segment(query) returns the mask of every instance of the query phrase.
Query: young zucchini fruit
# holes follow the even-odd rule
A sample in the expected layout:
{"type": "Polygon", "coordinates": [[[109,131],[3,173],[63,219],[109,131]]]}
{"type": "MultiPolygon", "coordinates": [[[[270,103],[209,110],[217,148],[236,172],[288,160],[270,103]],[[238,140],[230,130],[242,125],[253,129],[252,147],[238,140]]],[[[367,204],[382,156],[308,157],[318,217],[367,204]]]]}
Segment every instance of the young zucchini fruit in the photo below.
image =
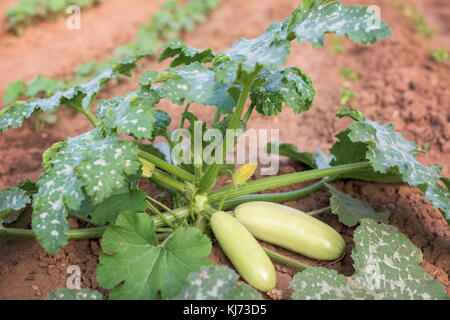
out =
{"type": "Polygon", "coordinates": [[[276,284],[276,274],[275,269],[270,259],[257,241],[243,225],[234,217],[222,211],[218,211],[213,214],[210,221],[212,231],[225,253],[239,273],[246,282],[262,292],[268,291],[274,288],[276,284]]]}
{"type": "Polygon", "coordinates": [[[275,203],[265,202],[250,202],[239,205],[235,209],[235,216],[256,238],[279,246],[293,251],[314,259],[323,260],[334,260],[340,258],[345,249],[345,243],[341,235],[328,225],[313,217],[303,212],[293,208],[275,203]]]}

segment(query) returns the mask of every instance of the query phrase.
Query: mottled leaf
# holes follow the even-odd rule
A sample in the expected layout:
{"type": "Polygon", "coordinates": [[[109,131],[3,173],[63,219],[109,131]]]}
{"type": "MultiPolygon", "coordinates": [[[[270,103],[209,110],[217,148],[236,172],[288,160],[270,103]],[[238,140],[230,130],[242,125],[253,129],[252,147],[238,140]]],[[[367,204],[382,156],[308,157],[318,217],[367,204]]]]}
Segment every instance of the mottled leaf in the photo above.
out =
{"type": "Polygon", "coordinates": [[[332,195],[330,199],[330,204],[332,213],[338,215],[339,220],[345,225],[351,227],[356,225],[364,218],[368,218],[377,221],[388,223],[390,213],[389,211],[379,212],[375,212],[373,208],[361,201],[341,192],[329,184],[324,184],[328,189],[332,195]]]}
{"type": "Polygon", "coordinates": [[[229,58],[231,63],[239,63],[240,69],[249,74],[253,72],[257,64],[265,67],[280,66],[286,63],[286,58],[289,53],[290,41],[286,40],[285,34],[282,28],[282,23],[277,22],[270,25],[267,29],[264,34],[254,39],[249,39],[241,38],[234,43],[229,50],[221,52],[229,58]]]}
{"type": "Polygon", "coordinates": [[[442,168],[439,164],[432,167],[423,166],[416,158],[415,151],[417,150],[417,146],[414,142],[405,140],[401,133],[396,132],[392,124],[381,125],[379,122],[372,121],[368,119],[364,119],[355,122],[350,125],[348,129],[338,134],[339,142],[335,144],[331,150],[336,158],[335,164],[340,164],[354,162],[361,160],[369,161],[375,173],[380,173],[388,177],[391,175],[398,176],[400,175],[404,182],[417,187],[424,192],[425,198],[431,202],[433,206],[440,209],[444,214],[447,220],[450,219],[450,193],[436,181],[440,178],[440,173],[442,168]]]}
{"type": "Polygon", "coordinates": [[[34,195],[32,225],[38,240],[42,247],[51,253],[58,252],[58,247],[68,242],[65,233],[68,229],[66,218],[69,211],[75,211],[80,210],[82,205],[87,199],[85,192],[91,197],[90,201],[94,204],[98,204],[116,192],[124,188],[128,188],[129,183],[128,176],[139,174],[141,164],[137,158],[138,148],[130,141],[119,141],[117,136],[109,136],[105,138],[95,129],[77,137],[67,139],[64,147],[58,150],[47,162],[46,171],[40,175],[38,182],[39,192],[34,195]]]}
{"type": "Polygon", "coordinates": [[[364,44],[372,44],[378,39],[384,39],[392,36],[392,33],[387,23],[380,19],[370,7],[352,6],[348,8],[344,5],[336,1],[322,0],[304,0],[293,13],[291,20],[288,21],[288,33],[294,33],[299,42],[310,41],[314,47],[318,47],[323,46],[324,33],[335,33],[340,36],[347,35],[353,42],[364,44]]]}
{"type": "Polygon", "coordinates": [[[259,74],[258,79],[265,79],[264,85],[251,91],[251,99],[257,111],[264,115],[269,116],[276,115],[281,112],[284,106],[291,107],[296,114],[310,109],[315,95],[315,90],[309,77],[301,72],[300,69],[293,67],[287,68],[277,68],[263,69],[259,74]]]}
{"type": "Polygon", "coordinates": [[[171,67],[175,67],[182,64],[186,65],[190,64],[194,62],[198,62],[202,63],[211,62],[215,56],[211,49],[202,50],[189,47],[180,40],[171,40],[166,43],[164,51],[160,54],[159,61],[160,62],[172,57],[176,57],[171,63],[171,67]]]}
{"type": "Polygon", "coordinates": [[[8,188],[0,192],[0,220],[6,219],[10,213],[25,208],[27,204],[31,203],[31,199],[27,194],[25,190],[23,190],[18,187],[14,187],[12,188],[8,188]]]}
{"type": "Polygon", "coordinates": [[[320,299],[401,299],[412,300],[427,299],[448,299],[446,292],[442,286],[437,280],[433,280],[430,275],[421,268],[422,252],[393,226],[378,223],[369,219],[363,219],[360,226],[354,232],[355,247],[352,253],[355,271],[354,276],[348,277],[339,274],[334,270],[330,270],[320,267],[312,267],[296,274],[290,285],[294,291],[292,298],[301,300],[320,299]]]}
{"type": "Polygon", "coordinates": [[[227,94],[228,86],[215,81],[214,72],[209,69],[205,66],[196,62],[191,64],[168,69],[168,72],[173,75],[161,85],[161,93],[164,98],[171,100],[176,104],[185,99],[189,102],[196,102],[205,105],[217,106],[222,113],[229,113],[235,105],[235,101],[231,96],[227,94]]]}
{"type": "Polygon", "coordinates": [[[185,284],[188,275],[206,265],[210,264],[209,260],[205,258],[211,251],[211,243],[207,236],[200,233],[197,229],[180,227],[159,246],[155,232],[155,226],[152,218],[143,213],[126,212],[119,215],[115,224],[109,227],[104,234],[102,244],[103,251],[100,256],[100,263],[97,270],[97,280],[101,286],[110,290],[109,295],[110,299],[158,299],[158,291],[162,299],[171,298],[178,294],[185,284]]]}
{"type": "Polygon", "coordinates": [[[145,138],[151,139],[153,137],[152,133],[154,122],[154,107],[159,101],[159,96],[155,90],[142,88],[140,90],[130,93],[124,98],[119,97],[109,100],[101,100],[96,110],[96,115],[100,122],[100,128],[108,134],[117,130],[140,139],[145,138]]]}
{"type": "Polygon", "coordinates": [[[239,275],[232,269],[226,266],[208,266],[190,274],[187,279],[187,283],[178,295],[173,300],[262,300],[261,294],[256,290],[245,284],[240,285],[235,282],[239,279],[239,275]]]}

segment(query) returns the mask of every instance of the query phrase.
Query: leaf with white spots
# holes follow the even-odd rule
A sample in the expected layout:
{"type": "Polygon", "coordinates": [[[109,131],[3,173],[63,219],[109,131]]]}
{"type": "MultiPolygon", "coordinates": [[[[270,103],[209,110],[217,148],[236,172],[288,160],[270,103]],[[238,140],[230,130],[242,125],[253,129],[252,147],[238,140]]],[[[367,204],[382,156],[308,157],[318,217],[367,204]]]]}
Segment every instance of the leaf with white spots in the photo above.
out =
{"type": "Polygon", "coordinates": [[[229,113],[235,104],[234,100],[227,92],[229,87],[222,83],[216,82],[214,72],[198,62],[190,64],[168,69],[166,74],[171,74],[170,78],[165,80],[160,87],[161,96],[174,102],[177,103],[185,99],[189,102],[196,102],[204,105],[217,106],[222,113],[229,113]]]}
{"type": "Polygon", "coordinates": [[[284,106],[291,107],[296,114],[310,109],[315,95],[315,90],[309,77],[302,73],[300,69],[292,67],[286,68],[277,68],[263,69],[259,74],[257,79],[265,79],[264,85],[251,91],[251,97],[252,103],[256,106],[256,110],[262,114],[268,116],[276,115],[281,112],[284,106]]]}
{"type": "Polygon", "coordinates": [[[361,201],[341,192],[329,184],[324,184],[328,189],[332,195],[330,199],[330,204],[332,213],[337,214],[341,222],[347,226],[353,227],[360,222],[362,218],[367,218],[386,223],[388,223],[390,212],[388,211],[379,212],[375,212],[372,207],[361,201]]]}
{"type": "Polygon", "coordinates": [[[70,210],[76,212],[81,209],[84,202],[89,199],[92,204],[98,204],[116,192],[129,187],[129,177],[139,174],[141,165],[137,155],[139,149],[130,141],[119,141],[117,136],[109,136],[105,138],[95,129],[77,137],[67,139],[65,143],[51,158],[47,159],[45,172],[41,174],[37,183],[39,190],[34,196],[32,224],[33,230],[42,247],[51,253],[57,252],[59,247],[67,243],[67,237],[65,233],[68,229],[66,218],[70,210]]]}
{"type": "Polygon", "coordinates": [[[421,268],[422,252],[393,226],[378,223],[370,219],[362,219],[360,225],[354,232],[355,247],[352,253],[355,271],[354,276],[348,277],[339,274],[334,270],[330,270],[320,267],[312,267],[296,274],[290,285],[294,291],[292,298],[300,300],[321,299],[374,299],[381,300],[404,299],[408,300],[449,299],[448,295],[440,283],[421,268]]]}
{"type": "Polygon", "coordinates": [[[109,100],[101,100],[96,110],[96,115],[100,122],[100,130],[108,134],[117,131],[133,136],[139,139],[146,138],[151,139],[154,122],[154,107],[159,101],[159,96],[155,90],[141,88],[140,90],[130,93],[124,98],[119,97],[109,100]]]}
{"type": "Polygon", "coordinates": [[[86,83],[80,84],[70,88],[57,90],[51,97],[32,99],[28,101],[18,101],[6,108],[0,110],[0,133],[6,131],[9,127],[17,128],[22,126],[24,120],[28,119],[32,115],[34,111],[40,110],[45,111],[53,110],[63,104],[65,104],[79,108],[88,109],[104,86],[110,80],[116,78],[120,75],[131,75],[130,70],[136,66],[136,61],[145,55],[137,54],[132,56],[128,56],[117,62],[114,62],[112,67],[102,71],[86,83]]]}
{"type": "Polygon", "coordinates": [[[235,282],[239,279],[239,275],[232,269],[226,266],[208,266],[190,274],[187,279],[187,283],[178,295],[173,300],[262,300],[261,294],[256,290],[246,284],[239,285],[235,282]]]}
{"type": "Polygon", "coordinates": [[[0,220],[6,219],[12,212],[25,208],[27,204],[31,203],[31,200],[26,191],[21,189],[18,187],[14,187],[12,188],[8,188],[0,192],[0,220]]]}
{"type": "Polygon", "coordinates": [[[348,129],[337,135],[340,140],[330,149],[336,158],[332,165],[363,161],[369,161],[374,173],[380,176],[378,180],[382,181],[384,176],[385,180],[401,178],[405,182],[412,186],[416,186],[425,194],[425,198],[431,202],[433,206],[441,210],[447,220],[450,220],[450,194],[448,190],[438,184],[442,168],[439,164],[432,167],[423,166],[417,159],[416,156],[417,145],[412,141],[405,140],[401,133],[395,131],[392,124],[381,125],[379,122],[372,121],[368,119],[361,119],[352,123],[348,129]]]}
{"type": "Polygon", "coordinates": [[[91,144],[83,153],[85,157],[77,166],[75,170],[78,178],[83,182],[86,192],[90,197],[92,204],[96,205],[100,203],[116,192],[127,186],[130,182],[129,177],[136,175],[140,172],[141,164],[137,156],[139,149],[132,141],[119,141],[117,136],[109,136],[91,144]]]}
{"type": "Polygon", "coordinates": [[[159,58],[159,63],[169,58],[176,57],[171,63],[170,67],[175,67],[183,64],[187,65],[196,62],[204,63],[212,61],[215,56],[211,49],[202,50],[189,47],[180,40],[176,39],[177,40],[171,40],[166,43],[164,51],[161,54],[159,58]]]}
{"type": "Polygon", "coordinates": [[[1,110],[0,111],[0,133],[6,131],[9,127],[18,128],[22,125],[24,120],[29,118],[35,110],[35,107],[23,102],[16,102],[11,105],[1,110]]]}
{"type": "Polygon", "coordinates": [[[63,288],[58,288],[52,292],[47,296],[45,300],[102,300],[103,298],[101,293],[95,290],[92,290],[88,288],[73,289],[63,288]]]}
{"type": "Polygon", "coordinates": [[[97,280],[102,287],[110,290],[109,295],[110,299],[158,299],[158,291],[162,300],[171,298],[178,294],[185,284],[189,274],[212,262],[205,257],[210,253],[211,245],[209,238],[194,228],[188,228],[180,227],[173,233],[159,246],[155,231],[155,226],[152,218],[144,213],[125,212],[120,214],[114,225],[109,226],[103,236],[102,247],[103,251],[100,256],[100,261],[97,271],[97,280]]]}
{"type": "Polygon", "coordinates": [[[218,53],[226,55],[230,60],[223,63],[226,65],[239,63],[239,69],[249,74],[251,74],[255,69],[257,65],[260,65],[267,68],[274,66],[280,66],[286,63],[286,58],[289,53],[290,41],[286,40],[286,36],[285,32],[282,28],[282,23],[276,22],[277,23],[272,23],[262,35],[254,39],[250,39],[241,38],[234,43],[229,50],[218,53]]]}
{"type": "Polygon", "coordinates": [[[319,47],[323,46],[324,33],[335,33],[340,36],[347,35],[353,42],[364,44],[372,44],[378,39],[384,39],[392,36],[392,32],[386,22],[379,18],[375,12],[370,7],[352,6],[348,8],[344,5],[336,1],[324,0],[304,0],[293,13],[291,19],[286,21],[288,34],[294,33],[299,42],[310,41],[314,47],[319,47]]]}

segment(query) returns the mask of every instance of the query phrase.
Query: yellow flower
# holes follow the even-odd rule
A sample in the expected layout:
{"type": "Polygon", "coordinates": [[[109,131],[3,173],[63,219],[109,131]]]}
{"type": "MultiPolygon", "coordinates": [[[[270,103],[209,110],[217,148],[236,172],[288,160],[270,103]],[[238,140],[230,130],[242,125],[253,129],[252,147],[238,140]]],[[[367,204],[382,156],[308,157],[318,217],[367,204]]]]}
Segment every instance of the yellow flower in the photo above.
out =
{"type": "Polygon", "coordinates": [[[149,178],[151,177],[154,169],[155,169],[155,165],[147,160],[139,157],[140,162],[141,160],[142,166],[142,177],[149,178]]]}
{"type": "Polygon", "coordinates": [[[232,181],[232,182],[235,187],[242,185],[252,176],[257,167],[257,164],[246,164],[242,166],[233,174],[232,181]]]}

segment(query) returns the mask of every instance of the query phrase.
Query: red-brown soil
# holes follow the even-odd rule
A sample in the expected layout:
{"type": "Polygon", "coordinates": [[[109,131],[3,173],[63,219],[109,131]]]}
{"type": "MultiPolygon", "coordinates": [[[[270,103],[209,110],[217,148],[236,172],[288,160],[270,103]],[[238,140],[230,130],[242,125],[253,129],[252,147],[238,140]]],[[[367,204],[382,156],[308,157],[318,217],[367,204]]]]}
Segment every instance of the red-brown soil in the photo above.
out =
{"type": "MultiPolygon", "coordinates": [[[[393,30],[394,38],[367,47],[354,44],[347,40],[342,41],[345,53],[337,54],[330,51],[330,40],[323,49],[314,49],[308,44],[293,44],[287,64],[297,66],[312,78],[317,92],[314,107],[308,112],[296,116],[288,109],[275,119],[255,115],[249,124],[248,128],[280,128],[280,141],[296,144],[300,150],[314,152],[317,145],[326,151],[335,141],[334,135],[347,126],[348,120],[338,120],[334,115],[339,108],[339,92],[344,80],[338,73],[343,66],[357,70],[360,79],[351,86],[359,94],[354,103],[370,118],[392,123],[407,139],[414,140],[421,146],[429,142],[428,152],[418,157],[424,165],[442,164],[444,176],[450,176],[450,130],[449,63],[437,64],[428,53],[429,48],[449,48],[450,13],[436,0],[424,2],[413,0],[404,1],[420,8],[431,26],[439,30],[431,40],[416,39],[414,28],[408,20],[383,1],[350,0],[343,3],[366,5],[376,4],[380,6],[382,18],[386,20],[393,30]]],[[[404,185],[346,181],[334,183],[336,187],[368,203],[378,211],[387,210],[391,212],[390,223],[395,226],[423,251],[424,259],[421,266],[450,292],[450,229],[440,213],[425,201],[420,191],[404,185]]],[[[68,264],[78,264],[82,271],[82,286],[96,288],[95,273],[99,244],[97,240],[70,241],[56,257],[49,256],[40,248],[35,240],[15,239],[0,249],[0,298],[13,299],[41,299],[57,287],[64,286],[67,276],[65,271],[68,264]]],[[[241,36],[249,38],[259,35],[271,21],[280,20],[289,14],[298,4],[298,0],[267,1],[253,0],[244,1],[226,0],[208,19],[193,32],[182,37],[191,46],[202,48],[210,47],[215,51],[225,49],[241,36]]],[[[41,171],[41,153],[54,142],[80,134],[92,126],[80,115],[69,112],[59,111],[60,121],[44,130],[39,136],[34,133],[33,120],[28,121],[22,129],[8,131],[0,136],[0,186],[11,186],[27,177],[36,180],[41,171]]],[[[28,80],[37,72],[45,72],[49,76],[69,75],[77,64],[95,58],[109,55],[114,47],[133,39],[132,31],[136,30],[137,16],[143,16],[139,23],[147,20],[141,9],[130,8],[117,15],[135,27],[125,32],[121,28],[115,29],[115,35],[105,40],[100,35],[80,37],[78,41],[86,47],[93,48],[101,41],[109,41],[105,50],[90,50],[84,55],[82,51],[70,50],[58,56],[59,44],[57,36],[42,53],[38,66],[31,60],[22,60],[24,67],[3,69],[11,59],[19,59],[21,54],[26,56],[27,43],[18,41],[20,50],[11,50],[8,56],[3,57],[3,34],[1,34],[0,71],[4,80],[4,69],[8,77],[5,83],[18,79],[28,80]]],[[[333,263],[319,263],[347,275],[353,272],[351,256],[353,228],[344,227],[330,211],[317,216],[338,230],[347,242],[347,253],[343,260],[333,263]]],[[[142,71],[148,69],[160,70],[168,64],[159,65],[152,58],[144,61],[142,69],[131,79],[124,79],[101,94],[103,98],[115,97],[137,88],[137,78],[142,71]]],[[[329,195],[327,191],[321,190],[307,197],[286,204],[307,211],[327,206],[329,195]]],[[[58,26],[62,23],[58,20],[27,29],[24,36],[34,34],[34,38],[45,38],[61,32],[58,26]],[[45,27],[48,34],[41,34],[33,29],[45,27]]],[[[288,298],[290,293],[287,289],[294,270],[277,264],[278,287],[283,298],[288,298]]],[[[160,106],[172,116],[172,129],[179,121],[180,106],[164,102],[160,106]]],[[[107,2],[96,8],[97,28],[112,26],[103,15],[107,2]]],[[[212,119],[212,109],[194,105],[192,110],[204,120],[212,119]]],[[[210,257],[217,263],[230,263],[216,245],[210,257]]],[[[279,252],[313,265],[318,263],[276,247],[279,252]]],[[[304,170],[300,165],[289,164],[281,168],[280,173],[304,170]]],[[[37,50],[30,41],[28,50],[37,50]]],[[[5,85],[0,82],[0,93],[5,85]]],[[[0,12],[5,12],[1,3],[0,12]]]]}

